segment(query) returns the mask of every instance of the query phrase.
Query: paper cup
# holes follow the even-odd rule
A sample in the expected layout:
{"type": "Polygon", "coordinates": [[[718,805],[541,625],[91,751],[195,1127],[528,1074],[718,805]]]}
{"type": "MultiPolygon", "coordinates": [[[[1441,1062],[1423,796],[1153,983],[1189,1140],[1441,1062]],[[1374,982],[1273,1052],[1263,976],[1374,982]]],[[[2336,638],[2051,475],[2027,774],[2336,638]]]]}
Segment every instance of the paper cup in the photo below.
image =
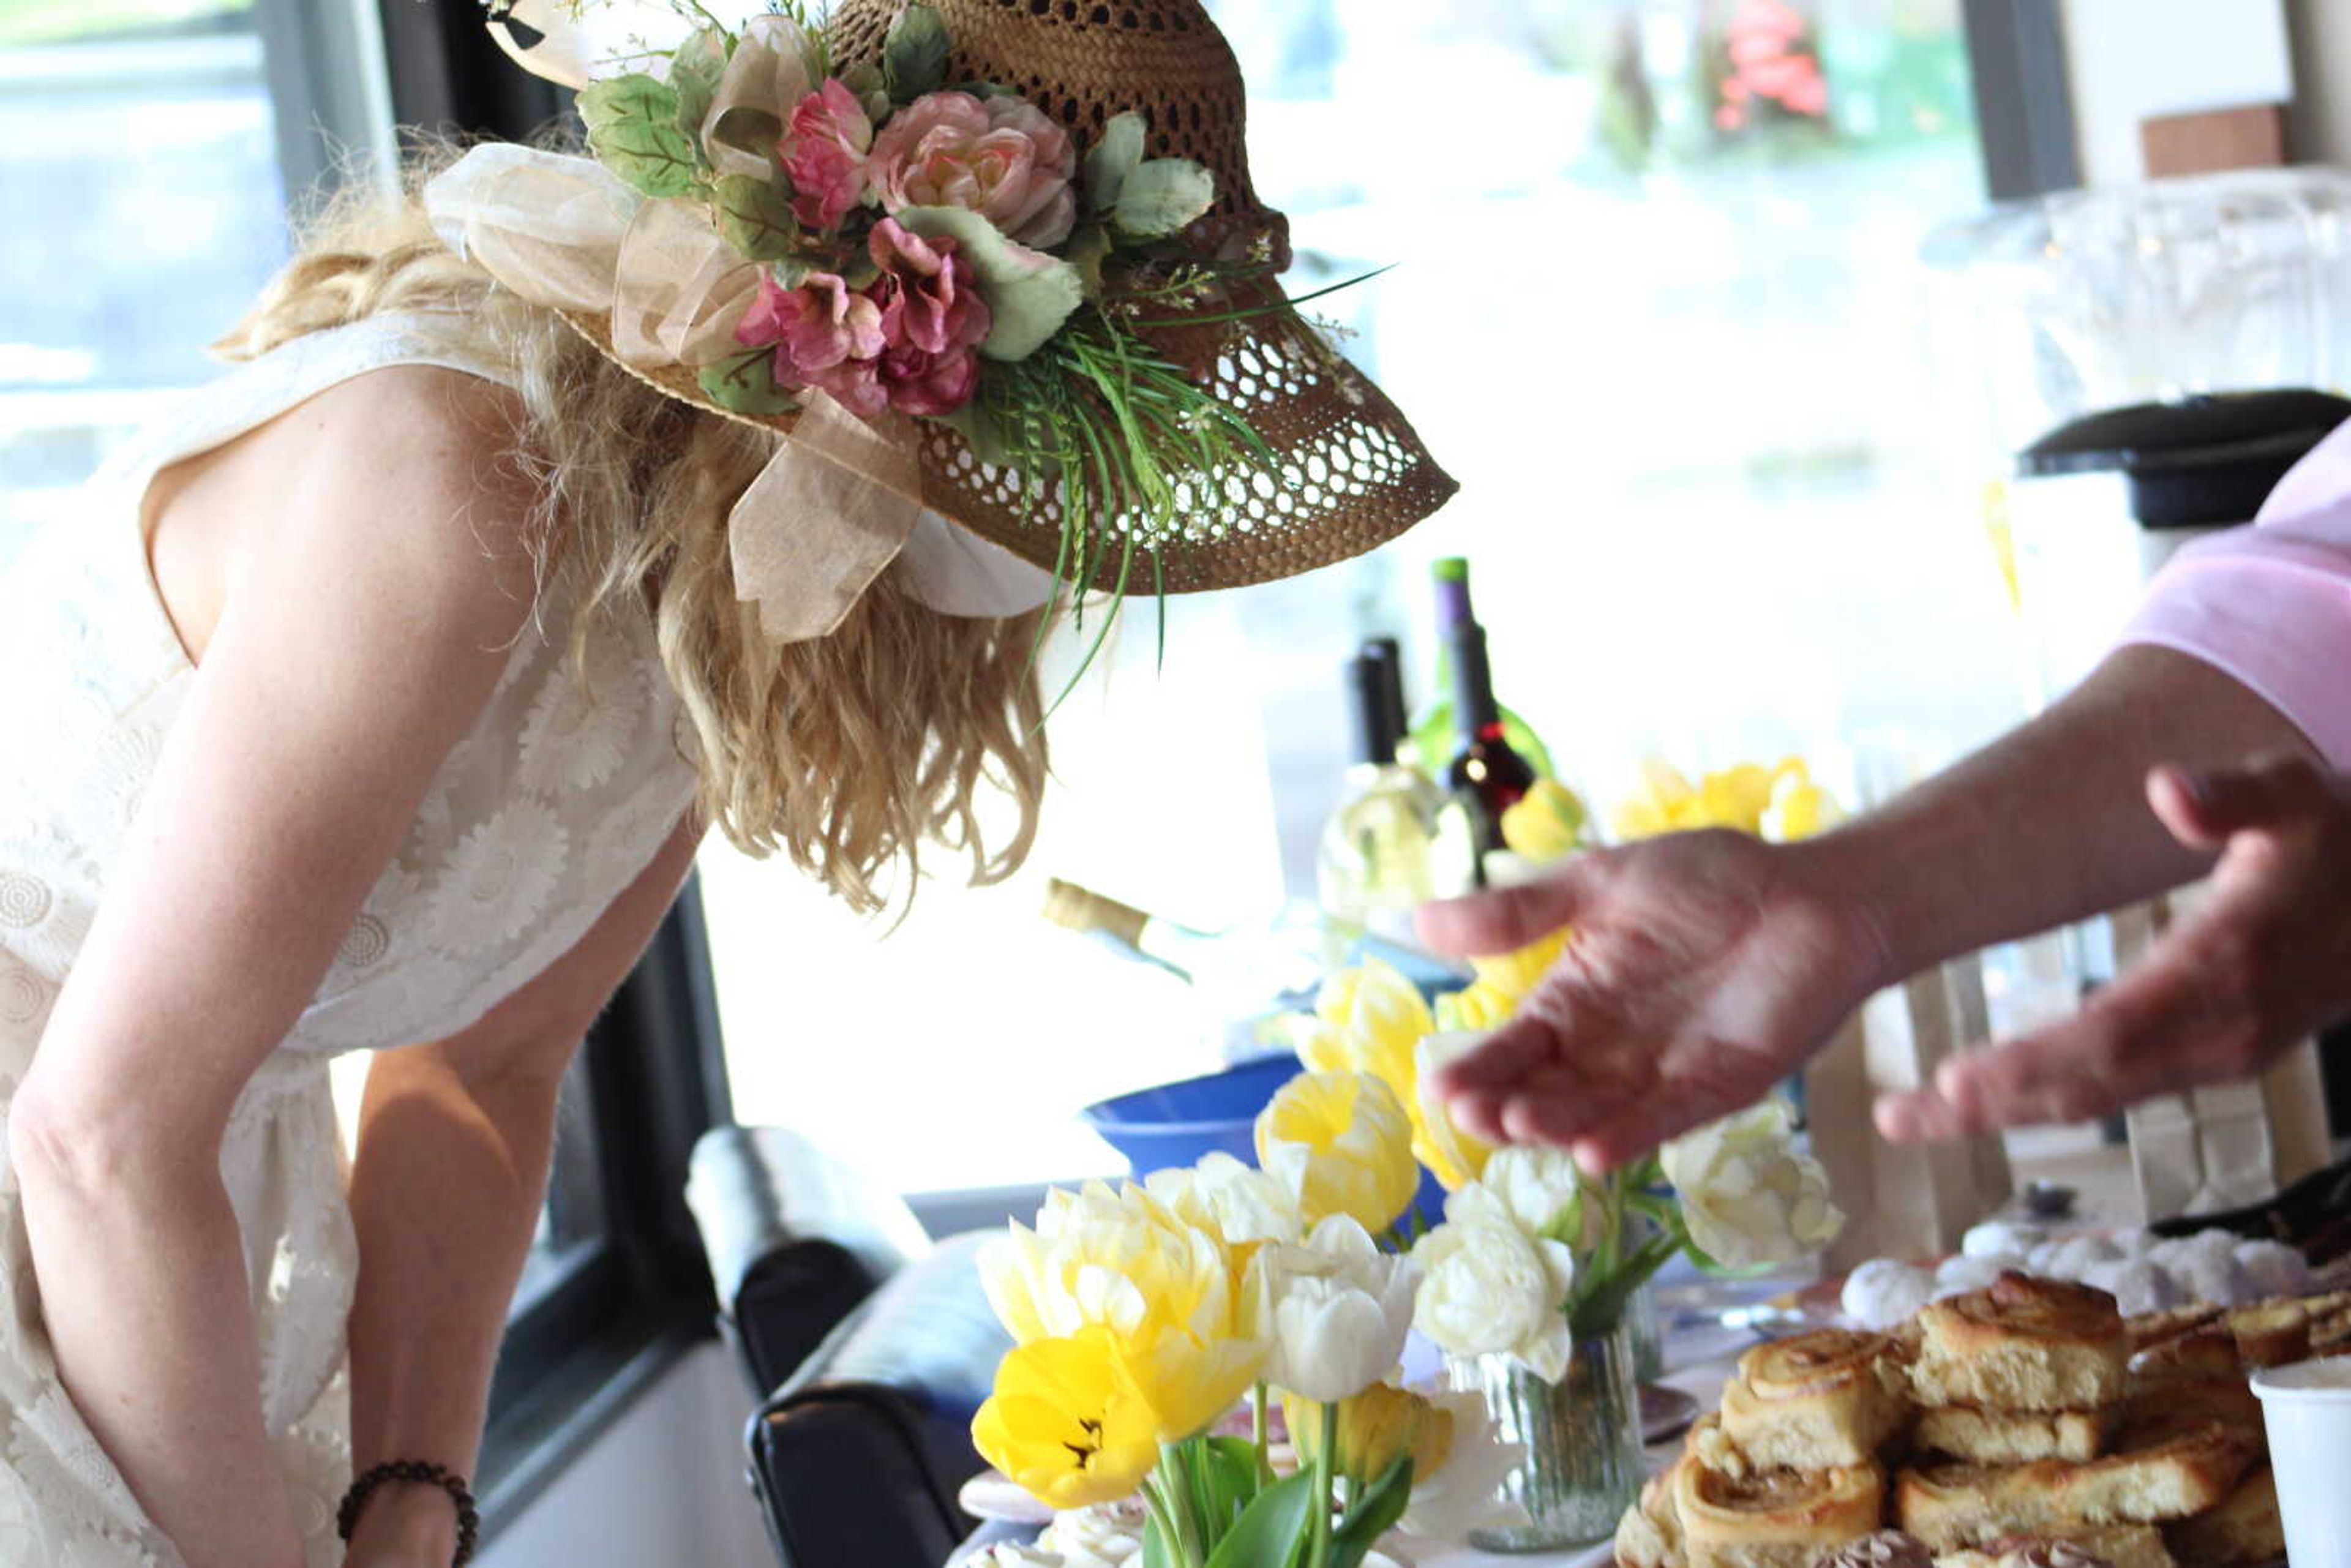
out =
{"type": "Polygon", "coordinates": [[[2289,1562],[2296,1568],[2328,1568],[2351,1563],[2351,1355],[2314,1361],[2254,1373],[2252,1388],[2262,1402],[2289,1562]]]}

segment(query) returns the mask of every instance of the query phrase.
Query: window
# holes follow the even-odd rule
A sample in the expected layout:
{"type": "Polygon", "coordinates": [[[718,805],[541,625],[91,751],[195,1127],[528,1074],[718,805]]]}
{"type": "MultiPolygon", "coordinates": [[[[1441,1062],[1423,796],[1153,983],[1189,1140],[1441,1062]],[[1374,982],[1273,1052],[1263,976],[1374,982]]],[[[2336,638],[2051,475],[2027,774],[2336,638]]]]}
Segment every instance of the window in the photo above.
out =
{"type": "Polygon", "coordinates": [[[2015,643],[1994,563],[1938,437],[1916,249],[1932,225],[1981,206],[1984,181],[1959,0],[1457,0],[1405,7],[1320,0],[1210,0],[1249,78],[1253,181],[1292,220],[1297,293],[1395,263],[1395,271],[1318,301],[1463,486],[1440,516],[1371,557],[1278,585],[1171,604],[1166,669],[1155,672],[1151,611],[1133,614],[1106,677],[1092,677],[1052,721],[1058,779],[1030,869],[1008,887],[971,893],[935,881],[887,941],[793,875],[712,848],[703,861],[734,1094],[743,1120],[789,1123],[906,1189],[1013,1184],[1121,1168],[1071,1117],[1089,1100],[1216,1065],[1220,1031],[1166,977],[1051,933],[1037,917],[1045,876],[1061,876],[1205,929],[1265,920],[1285,897],[1311,898],[1314,839],[1348,757],[1340,664],[1364,634],[1404,635],[1427,699],[1427,561],[1467,554],[1503,699],[1535,724],[1569,777],[1605,800],[1650,752],[1698,766],[1784,751],[1937,754],[2004,724],[2016,711],[2015,643]]]}

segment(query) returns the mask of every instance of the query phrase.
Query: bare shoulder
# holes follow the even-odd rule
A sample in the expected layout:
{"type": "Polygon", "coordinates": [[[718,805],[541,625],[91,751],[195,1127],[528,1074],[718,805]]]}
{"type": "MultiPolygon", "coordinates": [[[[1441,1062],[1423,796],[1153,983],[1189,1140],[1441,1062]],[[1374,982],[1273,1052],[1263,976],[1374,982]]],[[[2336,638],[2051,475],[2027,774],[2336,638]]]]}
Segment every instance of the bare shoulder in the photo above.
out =
{"type": "Polygon", "coordinates": [[[539,504],[538,482],[520,459],[521,402],[509,389],[464,372],[432,366],[396,365],[353,377],[287,412],[266,431],[254,466],[273,490],[257,514],[268,520],[242,543],[235,578],[278,591],[306,583],[333,600],[332,583],[405,601],[420,621],[496,641],[511,632],[528,612],[536,579],[531,534],[539,504]]]}

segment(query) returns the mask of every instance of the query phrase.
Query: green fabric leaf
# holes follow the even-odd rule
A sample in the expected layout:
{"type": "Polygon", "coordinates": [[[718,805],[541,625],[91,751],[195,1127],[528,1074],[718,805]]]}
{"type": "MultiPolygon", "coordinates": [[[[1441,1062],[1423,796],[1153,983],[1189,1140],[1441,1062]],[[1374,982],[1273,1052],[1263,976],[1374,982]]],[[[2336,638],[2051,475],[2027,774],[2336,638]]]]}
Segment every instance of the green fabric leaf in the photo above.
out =
{"type": "Polygon", "coordinates": [[[747,259],[775,262],[789,256],[799,237],[799,225],[790,206],[789,196],[778,182],[759,180],[742,175],[725,175],[716,180],[715,187],[716,223],[726,240],[747,259]]]}
{"type": "Polygon", "coordinates": [[[1101,224],[1086,223],[1079,226],[1064,248],[1064,257],[1079,273],[1085,296],[1089,298],[1099,298],[1103,288],[1102,268],[1113,249],[1113,242],[1107,230],[1101,224]]]}
{"type": "Polygon", "coordinates": [[[1357,1497],[1335,1530],[1332,1541],[1332,1568],[1358,1568],[1379,1537],[1396,1525],[1409,1503],[1413,1479],[1413,1462],[1408,1456],[1396,1460],[1372,1486],[1357,1497]]]}
{"type": "Polygon", "coordinates": [[[677,98],[676,123],[696,158],[706,168],[707,159],[701,143],[701,127],[712,105],[727,60],[726,35],[716,27],[705,27],[693,34],[673,55],[666,82],[677,98]]]}
{"type": "Polygon", "coordinates": [[[916,0],[904,7],[888,33],[883,53],[883,74],[893,99],[905,104],[942,87],[952,40],[939,12],[916,0]]]}
{"type": "Polygon", "coordinates": [[[1265,1568],[1286,1562],[1305,1531],[1310,1510],[1314,1506],[1315,1477],[1303,1470],[1259,1493],[1209,1557],[1205,1568],[1265,1568]]]}
{"type": "Polygon", "coordinates": [[[1113,221],[1123,232],[1147,240],[1173,235],[1205,214],[1215,200],[1214,179],[1205,168],[1190,160],[1165,158],[1143,162],[1127,173],[1113,209],[1113,221]]]}
{"type": "Polygon", "coordinates": [[[979,350],[984,357],[1009,362],[1024,360],[1049,340],[1083,300],[1083,284],[1077,269],[1063,260],[1011,242],[978,214],[955,207],[908,208],[895,214],[901,225],[922,237],[952,237],[972,264],[993,318],[991,330],[979,350]]]}
{"type": "Polygon", "coordinates": [[[1103,214],[1116,207],[1127,178],[1142,162],[1145,136],[1145,123],[1142,114],[1128,110],[1110,119],[1084,160],[1081,175],[1087,213],[1103,214]]]}
{"type": "Polygon", "coordinates": [[[698,385],[712,401],[730,412],[751,416],[772,416],[796,412],[800,406],[799,401],[773,381],[773,348],[761,348],[705,366],[697,374],[698,385]]]}
{"type": "Polygon", "coordinates": [[[632,74],[593,83],[578,94],[578,108],[588,130],[590,147],[599,160],[633,189],[651,197],[679,197],[693,192],[697,173],[695,149],[679,126],[679,96],[666,85],[648,75],[632,74]]]}

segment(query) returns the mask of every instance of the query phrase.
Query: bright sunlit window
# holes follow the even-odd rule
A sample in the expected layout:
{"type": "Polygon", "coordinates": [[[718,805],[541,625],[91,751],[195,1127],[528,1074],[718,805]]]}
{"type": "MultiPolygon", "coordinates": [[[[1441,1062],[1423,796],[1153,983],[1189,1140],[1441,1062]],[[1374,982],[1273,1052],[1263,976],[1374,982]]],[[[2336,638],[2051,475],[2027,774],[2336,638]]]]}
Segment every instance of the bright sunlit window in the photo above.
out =
{"type": "Polygon", "coordinates": [[[1175,981],[1042,925],[1041,880],[1059,875],[1204,929],[1265,922],[1287,897],[1311,898],[1313,841],[1349,757],[1339,667],[1363,635],[1405,637],[1418,703],[1432,695],[1427,562],[1467,555],[1502,699],[1533,724],[1569,779],[1606,798],[1653,752],[1693,768],[1792,751],[1927,762],[2004,724],[2019,711],[2018,641],[1959,450],[1938,425],[1917,247],[1930,227],[1983,204],[1959,0],[1437,0],[1410,7],[1307,0],[1213,4],[1249,79],[1252,167],[1260,195],[1292,217],[1296,293],[1394,263],[1393,272],[1317,302],[1462,485],[1447,510],[1375,556],[1276,586],[1171,604],[1166,669],[1155,673],[1150,611],[1136,612],[1108,683],[1087,685],[1052,723],[1061,778],[1030,870],[1009,887],[971,894],[934,883],[895,933],[846,916],[786,869],[708,852],[705,885],[738,1118],[799,1127],[905,1189],[987,1186],[1121,1168],[1071,1117],[1088,1100],[1217,1065],[1217,1028],[1175,981]]]}

